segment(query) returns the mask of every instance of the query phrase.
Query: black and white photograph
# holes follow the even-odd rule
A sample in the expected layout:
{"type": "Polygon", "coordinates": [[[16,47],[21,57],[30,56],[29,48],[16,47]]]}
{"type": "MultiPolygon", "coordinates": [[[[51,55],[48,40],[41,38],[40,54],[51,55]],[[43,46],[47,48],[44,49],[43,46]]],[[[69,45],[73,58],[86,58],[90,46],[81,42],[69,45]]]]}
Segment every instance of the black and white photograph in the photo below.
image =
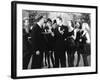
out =
{"type": "Polygon", "coordinates": [[[15,51],[13,51],[12,56],[14,61],[12,61],[14,65],[13,64],[13,69],[12,74],[14,74],[13,77],[26,77],[31,76],[36,77],[45,76],[62,75],[69,74],[67,75],[91,73],[96,73],[97,71],[96,66],[97,64],[96,59],[97,55],[96,48],[96,33],[97,26],[96,23],[96,10],[96,6],[83,6],[67,5],[39,3],[27,3],[21,2],[23,3],[17,2],[12,3],[15,8],[12,8],[14,17],[12,18],[13,20],[13,24],[12,26],[14,31],[12,32],[16,31],[16,35],[14,33],[12,38],[16,38],[13,36],[15,35],[17,39],[12,41],[17,44],[15,51]],[[15,26],[16,30],[14,28],[15,26]]]}
{"type": "Polygon", "coordinates": [[[22,25],[23,31],[23,69],[27,69],[50,68],[56,68],[71,67],[90,66],[91,60],[90,55],[91,57],[91,46],[90,48],[91,42],[91,38],[90,31],[91,27],[90,22],[91,24],[90,18],[90,14],[88,13],[84,13],[64,12],[51,12],[41,11],[27,10],[23,10],[22,13],[23,27],[22,25]]]}

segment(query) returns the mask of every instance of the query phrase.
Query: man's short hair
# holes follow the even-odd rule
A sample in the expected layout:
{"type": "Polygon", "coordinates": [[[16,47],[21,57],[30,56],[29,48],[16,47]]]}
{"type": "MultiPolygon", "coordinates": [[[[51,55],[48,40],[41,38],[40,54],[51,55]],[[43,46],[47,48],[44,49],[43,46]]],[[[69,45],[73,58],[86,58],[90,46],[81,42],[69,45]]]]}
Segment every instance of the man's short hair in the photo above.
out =
{"type": "Polygon", "coordinates": [[[39,16],[36,20],[38,23],[43,17],[43,16],[39,16]]]}

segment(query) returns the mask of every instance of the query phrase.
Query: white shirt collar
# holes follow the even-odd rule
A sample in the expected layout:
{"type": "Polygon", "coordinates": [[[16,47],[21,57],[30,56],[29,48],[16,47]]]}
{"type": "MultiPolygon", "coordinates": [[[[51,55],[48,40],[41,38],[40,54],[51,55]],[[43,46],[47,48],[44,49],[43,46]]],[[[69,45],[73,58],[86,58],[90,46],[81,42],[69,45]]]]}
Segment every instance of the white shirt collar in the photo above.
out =
{"type": "Polygon", "coordinates": [[[39,26],[40,28],[41,26],[41,25],[38,21],[37,23],[39,26]]]}

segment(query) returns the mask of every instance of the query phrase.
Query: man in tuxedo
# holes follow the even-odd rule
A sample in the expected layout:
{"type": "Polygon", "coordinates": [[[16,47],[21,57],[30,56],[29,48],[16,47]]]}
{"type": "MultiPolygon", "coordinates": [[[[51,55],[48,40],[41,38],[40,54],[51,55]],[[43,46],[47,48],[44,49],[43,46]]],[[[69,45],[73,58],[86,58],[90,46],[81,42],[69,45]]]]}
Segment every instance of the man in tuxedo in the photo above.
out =
{"type": "Polygon", "coordinates": [[[57,26],[59,27],[56,28],[54,34],[55,32],[55,41],[56,39],[55,48],[55,67],[59,67],[59,62],[60,60],[61,67],[66,67],[66,62],[65,49],[64,36],[63,37],[64,31],[64,27],[62,23],[62,18],[61,17],[57,17],[57,26]]]}
{"type": "Polygon", "coordinates": [[[33,53],[32,67],[33,69],[36,68],[34,69],[38,68],[42,68],[43,66],[43,52],[44,52],[46,48],[45,44],[45,40],[43,34],[42,35],[43,30],[42,27],[44,23],[46,18],[44,16],[40,16],[37,20],[37,22],[33,27],[32,32],[31,30],[31,34],[32,40],[31,38],[32,43],[32,47],[33,51],[34,55],[33,53]]]}

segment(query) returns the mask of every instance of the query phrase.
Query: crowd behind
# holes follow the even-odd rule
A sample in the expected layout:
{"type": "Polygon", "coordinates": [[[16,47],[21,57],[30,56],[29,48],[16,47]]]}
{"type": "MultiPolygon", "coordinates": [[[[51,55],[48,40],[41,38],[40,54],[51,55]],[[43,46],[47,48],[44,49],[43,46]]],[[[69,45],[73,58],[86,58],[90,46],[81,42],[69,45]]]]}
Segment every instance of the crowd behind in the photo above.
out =
{"type": "Polygon", "coordinates": [[[84,64],[84,66],[89,66],[89,62],[88,62],[87,58],[90,54],[90,40],[89,31],[89,27],[87,28],[88,23],[80,21],[74,21],[74,24],[72,20],[67,21],[67,25],[64,25],[63,23],[63,19],[59,16],[55,18],[57,19],[52,20],[49,18],[44,17],[46,16],[40,16],[36,21],[36,22],[37,23],[32,26],[30,26],[29,19],[27,18],[26,17],[23,21],[23,69],[27,69],[28,67],[29,61],[30,63],[30,58],[32,57],[31,69],[36,69],[45,68],[43,67],[51,68],[66,67],[66,59],[68,63],[68,67],[72,67],[76,66],[77,67],[79,66],[80,56],[81,55],[82,55],[84,64]],[[75,55],[76,52],[77,54],[77,61],[76,65],[74,65],[75,55]],[[66,58],[66,53],[68,58],[67,60],[66,58]]]}

